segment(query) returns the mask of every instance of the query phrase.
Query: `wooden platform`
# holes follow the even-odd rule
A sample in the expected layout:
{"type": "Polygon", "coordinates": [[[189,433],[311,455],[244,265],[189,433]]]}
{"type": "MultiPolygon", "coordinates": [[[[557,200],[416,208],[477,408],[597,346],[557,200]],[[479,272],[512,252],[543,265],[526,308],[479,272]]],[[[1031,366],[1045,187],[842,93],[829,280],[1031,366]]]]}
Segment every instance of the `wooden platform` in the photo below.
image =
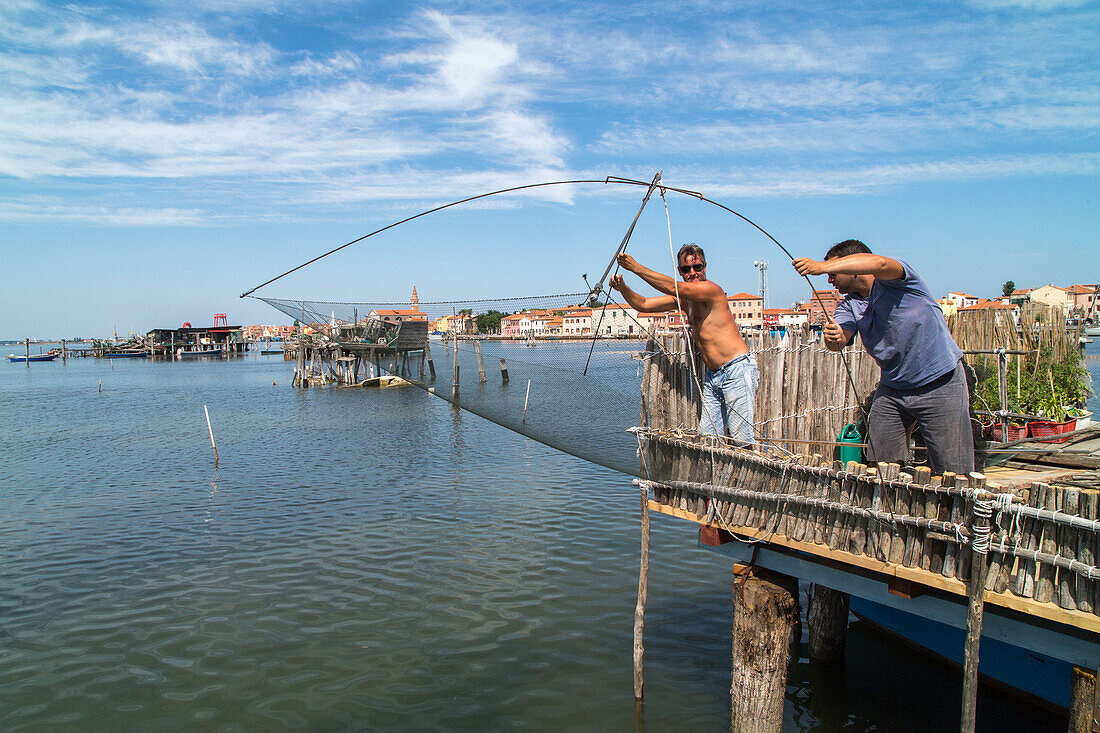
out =
{"type": "MultiPolygon", "coordinates": [[[[879,575],[895,594],[921,595],[933,590],[942,591],[966,599],[967,589],[965,582],[916,568],[907,567],[806,542],[790,539],[780,534],[750,527],[729,527],[742,540],[760,541],[811,555],[823,564],[867,571],[879,575]]],[[[1037,602],[1031,599],[987,591],[984,598],[987,603],[1100,635],[1100,616],[1061,608],[1053,604],[1037,602]]],[[[700,524],[700,543],[714,546],[737,540],[728,531],[716,524],[703,522],[694,513],[675,508],[650,500],[648,504],[651,511],[700,524]]]]}

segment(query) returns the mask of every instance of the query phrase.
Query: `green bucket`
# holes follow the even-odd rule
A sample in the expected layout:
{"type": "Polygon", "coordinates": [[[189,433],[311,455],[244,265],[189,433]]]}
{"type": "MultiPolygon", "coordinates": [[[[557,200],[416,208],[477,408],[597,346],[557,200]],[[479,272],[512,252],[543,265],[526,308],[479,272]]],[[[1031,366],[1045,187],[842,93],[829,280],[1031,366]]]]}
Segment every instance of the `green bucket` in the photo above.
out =
{"type": "Polygon", "coordinates": [[[862,448],[858,445],[863,442],[863,437],[860,432],[858,426],[854,423],[847,423],[837,437],[838,446],[836,451],[837,459],[845,463],[851,461],[862,462],[862,448]]]}

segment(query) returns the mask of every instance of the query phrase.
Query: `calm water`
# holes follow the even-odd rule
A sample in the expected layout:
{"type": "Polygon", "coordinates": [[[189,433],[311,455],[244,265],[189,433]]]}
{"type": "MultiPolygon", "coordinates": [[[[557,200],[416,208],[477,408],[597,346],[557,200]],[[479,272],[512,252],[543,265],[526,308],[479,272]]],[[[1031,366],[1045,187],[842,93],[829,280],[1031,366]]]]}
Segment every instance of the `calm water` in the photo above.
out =
{"type": "MultiPolygon", "coordinates": [[[[0,368],[0,518],[0,730],[31,730],[525,730],[619,731],[632,728],[631,635],[638,558],[637,493],[622,474],[555,452],[412,388],[381,390],[291,389],[291,365],[275,356],[202,363],[82,360],[0,368]],[[215,472],[202,408],[208,404],[222,462],[215,472]]],[[[655,517],[647,631],[645,727],[651,731],[728,728],[730,573],[725,560],[696,547],[696,534],[687,523],[655,517]]],[[[791,667],[787,708],[788,730],[940,730],[956,726],[960,677],[854,625],[849,635],[849,661],[842,673],[813,669],[803,657],[791,667]]],[[[1043,730],[1044,716],[985,691],[979,726],[987,730],[1043,730]]]]}

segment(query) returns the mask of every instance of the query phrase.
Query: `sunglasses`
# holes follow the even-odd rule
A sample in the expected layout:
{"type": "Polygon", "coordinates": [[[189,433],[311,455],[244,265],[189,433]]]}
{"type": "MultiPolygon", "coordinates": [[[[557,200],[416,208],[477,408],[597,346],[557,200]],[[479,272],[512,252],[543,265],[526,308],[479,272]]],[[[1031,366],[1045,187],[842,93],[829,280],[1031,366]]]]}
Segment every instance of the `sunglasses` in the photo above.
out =
{"type": "Polygon", "coordinates": [[[680,265],[678,269],[679,269],[680,273],[685,275],[694,270],[696,272],[701,272],[705,269],[706,265],[705,263],[697,263],[689,265],[680,265]]]}

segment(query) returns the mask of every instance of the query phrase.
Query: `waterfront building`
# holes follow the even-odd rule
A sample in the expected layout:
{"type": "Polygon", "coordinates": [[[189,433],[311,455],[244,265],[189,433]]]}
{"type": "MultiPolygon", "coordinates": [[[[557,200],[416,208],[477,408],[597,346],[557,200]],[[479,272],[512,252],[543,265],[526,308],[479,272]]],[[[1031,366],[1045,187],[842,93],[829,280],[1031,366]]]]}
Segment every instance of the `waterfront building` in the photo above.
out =
{"type": "Polygon", "coordinates": [[[973,306],[977,304],[980,299],[976,296],[971,295],[959,292],[949,292],[944,298],[954,304],[956,310],[973,306]]]}
{"type": "Polygon", "coordinates": [[[1018,307],[1011,304],[1000,299],[981,299],[975,304],[958,309],[958,312],[992,311],[996,314],[994,320],[998,323],[1008,323],[1010,318],[1012,323],[1017,323],[1019,318],[1019,311],[1018,307]]]}
{"type": "Polygon", "coordinates": [[[516,338],[521,337],[521,324],[525,315],[519,313],[501,317],[501,335],[505,338],[516,338]]]}
{"type": "Polygon", "coordinates": [[[668,312],[640,312],[638,315],[638,320],[642,327],[651,334],[657,334],[666,330],[668,323],[668,312]]]}
{"type": "Polygon", "coordinates": [[[427,315],[419,310],[405,309],[374,309],[368,315],[369,318],[373,318],[390,323],[400,323],[408,321],[427,321],[427,315]]]}
{"type": "Polygon", "coordinates": [[[959,311],[960,307],[957,302],[949,297],[946,296],[936,301],[946,319],[953,316],[959,311]]]}
{"type": "Polygon", "coordinates": [[[569,336],[584,336],[591,335],[592,329],[592,309],[586,307],[572,306],[564,310],[563,315],[563,324],[562,335],[569,336]]]}
{"type": "Polygon", "coordinates": [[[1019,306],[1030,302],[1030,298],[1031,288],[1025,288],[1021,289],[1014,289],[1012,293],[1008,296],[1008,300],[1012,305],[1019,306]]]}
{"type": "Polygon", "coordinates": [[[599,326],[599,336],[623,337],[640,336],[642,330],[638,324],[638,312],[625,303],[610,303],[601,308],[593,309],[593,327],[599,326]]]}
{"type": "Polygon", "coordinates": [[[1065,289],[1071,301],[1070,307],[1072,315],[1095,322],[1100,316],[1100,287],[1096,284],[1075,284],[1065,289]]]}
{"type": "Polygon", "coordinates": [[[1063,313],[1068,315],[1069,311],[1073,307],[1074,301],[1065,288],[1051,284],[1048,284],[1043,286],[1032,289],[1029,294],[1030,302],[1058,308],[1062,309],[1063,313]]]}
{"type": "Polygon", "coordinates": [[[732,315],[742,328],[760,328],[764,325],[763,310],[763,297],[742,292],[727,297],[728,305],[732,315]]]}
{"type": "Polygon", "coordinates": [[[832,319],[836,309],[843,297],[836,288],[828,290],[818,290],[816,295],[812,297],[803,306],[806,310],[808,323],[812,325],[821,325],[832,319]],[[826,311],[828,316],[826,319],[826,311]]]}

